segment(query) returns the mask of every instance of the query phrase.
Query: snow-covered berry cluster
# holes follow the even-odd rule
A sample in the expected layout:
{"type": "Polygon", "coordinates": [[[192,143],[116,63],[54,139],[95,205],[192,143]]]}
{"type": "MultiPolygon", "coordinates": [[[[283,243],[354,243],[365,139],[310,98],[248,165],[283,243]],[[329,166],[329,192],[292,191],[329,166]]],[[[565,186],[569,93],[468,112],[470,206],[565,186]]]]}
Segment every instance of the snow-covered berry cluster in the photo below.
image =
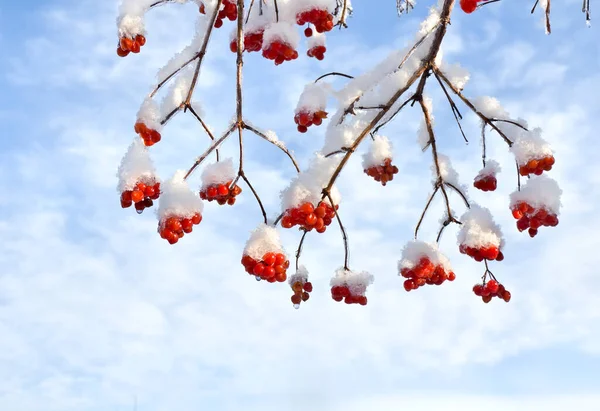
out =
{"type": "Polygon", "coordinates": [[[227,204],[231,205],[235,204],[236,198],[243,190],[237,184],[231,188],[235,174],[233,164],[233,160],[230,158],[206,166],[201,177],[202,181],[202,186],[199,193],[201,199],[211,202],[216,200],[219,205],[227,204]]]}
{"type": "Polygon", "coordinates": [[[492,260],[501,261],[505,258],[501,250],[504,248],[504,241],[500,227],[494,221],[490,211],[476,204],[472,204],[469,210],[466,211],[460,219],[462,223],[458,235],[458,243],[460,252],[469,256],[479,262],[485,260],[492,260]]]}
{"type": "MultiPolygon", "coordinates": [[[[264,28],[260,28],[255,31],[249,32],[244,32],[243,51],[252,52],[259,52],[262,48],[263,38],[264,32],[264,28]]],[[[237,33],[235,30],[233,37],[230,42],[230,50],[235,53],[237,50],[237,33]]]]}
{"type": "Polygon", "coordinates": [[[393,180],[394,175],[398,173],[398,167],[392,164],[392,149],[390,141],[387,137],[377,135],[373,137],[373,141],[368,152],[363,155],[363,168],[365,173],[379,182],[384,186],[389,182],[393,180]]]}
{"type": "Polygon", "coordinates": [[[335,275],[330,282],[332,298],[338,302],[344,301],[347,304],[354,304],[367,305],[367,298],[365,295],[366,290],[369,285],[373,283],[373,276],[366,272],[355,272],[341,268],[336,271],[335,275]]]}
{"type": "Polygon", "coordinates": [[[550,171],[555,163],[555,159],[550,144],[541,137],[542,130],[539,127],[532,130],[519,130],[514,142],[510,149],[515,156],[519,169],[520,176],[527,176],[534,174],[539,176],[545,171],[550,171]]]}
{"type": "Polygon", "coordinates": [[[490,191],[495,191],[497,187],[497,182],[496,175],[500,172],[500,167],[499,163],[493,160],[488,160],[485,166],[481,169],[477,175],[474,180],[474,187],[485,192],[490,191]]]}
{"type": "Polygon", "coordinates": [[[497,297],[504,300],[505,302],[509,302],[511,298],[511,293],[502,285],[493,279],[488,281],[481,284],[477,284],[473,287],[473,291],[475,295],[481,297],[484,303],[489,303],[493,297],[497,297]]]}
{"type": "Polygon", "coordinates": [[[257,280],[265,280],[271,283],[278,282],[285,282],[287,278],[287,270],[290,264],[284,252],[280,242],[279,235],[274,227],[269,226],[265,224],[261,224],[258,228],[253,231],[247,243],[242,256],[241,262],[248,274],[255,276],[257,280]]]}
{"type": "Polygon", "coordinates": [[[146,39],[144,35],[139,34],[132,38],[124,36],[119,39],[119,44],[117,48],[117,55],[121,57],[125,57],[132,53],[139,53],[141,49],[146,43],[146,39]]]}
{"type": "Polygon", "coordinates": [[[117,189],[120,194],[120,202],[122,208],[128,208],[135,204],[135,208],[138,213],[142,213],[144,209],[154,206],[152,202],[160,197],[160,184],[153,164],[149,156],[148,149],[144,146],[140,140],[136,138],[130,146],[123,158],[119,167],[117,175],[119,180],[117,189]]]}
{"type": "Polygon", "coordinates": [[[136,122],[134,127],[134,131],[138,134],[143,141],[146,146],[151,146],[157,143],[161,140],[161,134],[156,130],[152,129],[147,126],[142,122],[136,122]]]}
{"type": "Polygon", "coordinates": [[[175,244],[181,238],[186,234],[191,233],[194,225],[198,225],[202,220],[203,203],[193,191],[189,187],[185,179],[186,172],[179,169],[171,179],[162,184],[162,191],[157,212],[159,221],[157,230],[161,237],[166,240],[171,244],[175,244]]]}
{"type": "Polygon", "coordinates": [[[555,180],[545,176],[540,176],[530,180],[518,191],[513,192],[510,197],[510,206],[513,216],[517,221],[517,228],[520,232],[527,230],[531,237],[536,236],[540,227],[544,226],[549,227],[557,226],[559,222],[558,215],[560,211],[561,203],[560,199],[562,192],[555,180]]]}
{"type": "Polygon", "coordinates": [[[322,85],[317,83],[311,83],[306,85],[299,98],[295,111],[294,121],[297,125],[298,131],[302,133],[306,132],[310,126],[314,125],[318,126],[322,124],[323,119],[327,118],[328,113],[327,113],[326,109],[328,93],[328,89],[322,85]]]}
{"type": "Polygon", "coordinates": [[[324,55],[327,50],[325,42],[326,36],[321,34],[317,34],[313,35],[312,30],[309,26],[309,28],[305,29],[305,34],[310,31],[311,35],[306,37],[311,37],[307,41],[307,54],[309,57],[313,57],[319,60],[324,60],[324,55]]]}
{"type": "MultiPolygon", "coordinates": [[[[297,24],[301,26],[308,23],[313,25],[316,32],[321,33],[327,32],[332,30],[334,26],[333,19],[333,15],[326,9],[313,8],[313,9],[301,12],[297,15],[296,20],[297,24]]],[[[312,36],[312,30],[309,31],[305,30],[306,37],[312,36]]]]}
{"type": "Polygon", "coordinates": [[[399,275],[407,279],[403,283],[405,291],[414,290],[425,285],[442,285],[446,280],[454,281],[456,277],[450,265],[449,261],[439,250],[436,244],[432,244],[415,240],[408,243],[404,248],[402,254],[402,258],[398,263],[399,275]]]}
{"type": "Polygon", "coordinates": [[[308,272],[304,266],[300,266],[295,274],[291,275],[289,279],[289,283],[293,293],[291,297],[291,301],[294,306],[294,308],[299,309],[301,302],[307,302],[313,289],[312,283],[308,281],[308,272]]]}

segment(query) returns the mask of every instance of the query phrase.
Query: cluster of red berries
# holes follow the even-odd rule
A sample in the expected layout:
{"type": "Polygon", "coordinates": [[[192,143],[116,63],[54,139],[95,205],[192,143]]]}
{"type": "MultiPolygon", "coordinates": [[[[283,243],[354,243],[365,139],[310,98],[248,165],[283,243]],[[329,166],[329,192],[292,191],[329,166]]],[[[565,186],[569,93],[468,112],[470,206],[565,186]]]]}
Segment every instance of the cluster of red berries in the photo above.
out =
{"type": "Polygon", "coordinates": [[[308,128],[312,125],[318,126],[322,124],[323,119],[327,118],[327,112],[323,110],[318,111],[313,113],[304,110],[299,112],[294,116],[294,120],[297,125],[297,128],[299,132],[303,133],[307,132],[308,128]]]}
{"type": "Polygon", "coordinates": [[[490,191],[495,191],[497,187],[497,178],[493,175],[478,175],[474,181],[474,187],[485,192],[490,191]]]}
{"type": "Polygon", "coordinates": [[[511,293],[501,284],[500,284],[495,280],[489,280],[487,283],[477,284],[473,287],[473,291],[475,295],[481,297],[484,303],[489,303],[493,297],[497,297],[502,299],[506,302],[509,302],[511,298],[511,293]]]}
{"type": "Polygon", "coordinates": [[[134,127],[135,132],[140,135],[144,142],[145,146],[151,146],[157,143],[161,140],[161,135],[159,132],[148,127],[142,122],[137,122],[134,127]]]}
{"type": "Polygon", "coordinates": [[[475,247],[471,247],[461,244],[459,248],[460,253],[465,254],[473,258],[478,262],[485,260],[491,260],[502,261],[504,260],[504,256],[497,246],[492,245],[488,247],[481,247],[479,248],[475,247]]]}
{"type": "Polygon", "coordinates": [[[298,225],[303,229],[307,231],[314,229],[319,233],[322,233],[326,231],[326,227],[330,225],[335,215],[336,209],[337,211],[340,205],[335,205],[335,209],[325,202],[320,202],[316,208],[312,204],[307,202],[298,207],[287,210],[282,218],[281,222],[282,228],[289,228],[298,225]]]}
{"type": "Polygon", "coordinates": [[[319,45],[321,46],[316,46],[311,48],[307,50],[307,55],[310,57],[314,57],[318,60],[323,60],[324,58],[324,54],[326,51],[326,47],[323,45],[319,45]]]}
{"type": "MultiPolygon", "coordinates": [[[[244,51],[251,52],[257,52],[261,50],[262,46],[264,30],[260,30],[258,31],[244,34],[244,51]]],[[[237,52],[237,39],[233,39],[230,43],[230,50],[235,53],[237,52]]]]}
{"type": "Polygon", "coordinates": [[[247,273],[254,276],[258,279],[263,279],[271,283],[278,282],[285,282],[287,278],[286,270],[289,268],[290,262],[283,253],[269,252],[264,255],[260,261],[256,260],[248,255],[244,255],[241,260],[242,265],[244,266],[247,273]]]}
{"type": "Polygon", "coordinates": [[[519,166],[519,172],[521,176],[529,176],[530,174],[541,175],[545,171],[550,171],[555,162],[555,158],[552,156],[548,156],[538,159],[534,159],[530,160],[525,164],[519,166]]]}
{"type": "Polygon", "coordinates": [[[280,65],[285,61],[289,61],[294,60],[298,58],[298,52],[288,44],[284,42],[276,40],[271,43],[267,48],[263,49],[262,56],[270,60],[274,60],[275,65],[280,65]]]}
{"type": "Polygon", "coordinates": [[[158,231],[161,237],[166,240],[171,244],[177,243],[179,239],[183,237],[185,233],[191,233],[193,229],[193,225],[198,225],[202,220],[202,215],[199,213],[195,213],[192,218],[172,216],[160,221],[158,227],[158,231]]]}
{"type": "Polygon", "coordinates": [[[398,166],[392,165],[390,157],[384,160],[383,164],[377,166],[373,166],[366,169],[364,171],[367,175],[375,179],[375,181],[381,182],[384,187],[388,182],[393,180],[394,175],[398,173],[398,166]]]}
{"type": "Polygon", "coordinates": [[[460,0],[460,6],[463,11],[468,14],[469,14],[475,11],[477,7],[478,3],[479,3],[486,0],[460,0]]]}
{"type": "Polygon", "coordinates": [[[456,277],[455,273],[452,271],[446,272],[442,265],[435,265],[426,257],[422,257],[416,266],[412,268],[405,267],[401,269],[401,276],[408,279],[404,281],[404,289],[407,291],[415,290],[420,287],[426,285],[442,285],[446,280],[450,281],[454,281],[456,277]]]}
{"type": "Polygon", "coordinates": [[[122,208],[128,208],[133,204],[135,204],[135,208],[138,213],[141,214],[145,208],[149,208],[153,206],[153,200],[159,199],[160,193],[160,183],[152,181],[151,182],[147,181],[146,183],[142,182],[138,182],[133,190],[127,190],[121,193],[121,198],[120,200],[122,208]]]}
{"type": "Polygon", "coordinates": [[[346,304],[354,304],[367,305],[367,298],[365,295],[361,295],[353,294],[351,288],[346,285],[341,285],[339,286],[334,286],[331,288],[331,292],[332,298],[337,302],[341,302],[343,299],[346,304]]]}
{"type": "Polygon", "coordinates": [[[120,38],[119,43],[117,50],[117,55],[121,57],[126,57],[131,52],[136,53],[140,53],[141,47],[145,45],[146,41],[146,37],[140,34],[135,37],[136,38],[122,37],[120,38]]]}
{"type": "MultiPolygon", "coordinates": [[[[214,24],[214,28],[219,28],[223,26],[223,20],[227,18],[231,21],[237,20],[238,13],[237,10],[237,5],[235,0],[223,0],[222,4],[223,8],[219,12],[216,20],[214,24]]],[[[201,3],[199,7],[199,12],[202,14],[206,14],[205,4],[201,3]]]]}
{"type": "Polygon", "coordinates": [[[215,184],[208,186],[200,191],[199,195],[202,200],[207,200],[210,202],[217,201],[219,205],[227,204],[231,205],[235,204],[236,198],[242,191],[241,187],[236,184],[233,188],[229,189],[233,181],[229,181],[224,184],[215,184]]]}
{"type": "Polygon", "coordinates": [[[535,208],[524,201],[516,204],[512,208],[512,213],[514,218],[517,219],[517,229],[521,232],[527,229],[530,236],[533,237],[538,234],[538,229],[542,226],[554,227],[558,225],[559,221],[557,215],[548,211],[543,208],[535,208]]]}
{"type": "MultiPolygon", "coordinates": [[[[301,26],[308,23],[312,23],[315,27],[315,30],[319,33],[327,32],[332,30],[334,26],[333,21],[333,15],[324,9],[318,9],[316,8],[311,10],[303,12],[298,14],[296,18],[297,24],[301,26]]],[[[312,36],[312,30],[307,33],[308,28],[305,32],[305,35],[308,37],[312,36]]]]}
{"type": "Polygon", "coordinates": [[[301,302],[307,301],[310,297],[310,293],[313,289],[312,283],[308,282],[296,281],[291,286],[294,293],[291,298],[292,303],[293,303],[295,308],[299,308],[301,302]]]}

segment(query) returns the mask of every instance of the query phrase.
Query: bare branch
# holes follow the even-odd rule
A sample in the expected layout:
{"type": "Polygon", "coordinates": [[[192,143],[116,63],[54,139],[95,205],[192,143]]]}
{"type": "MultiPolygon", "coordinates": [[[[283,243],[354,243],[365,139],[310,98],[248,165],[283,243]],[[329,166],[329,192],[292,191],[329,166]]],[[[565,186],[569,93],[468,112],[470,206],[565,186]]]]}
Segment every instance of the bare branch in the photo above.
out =
{"type": "Polygon", "coordinates": [[[418,232],[421,225],[423,221],[427,211],[433,200],[440,187],[440,185],[435,183],[434,190],[430,196],[422,212],[415,229],[414,235],[415,241],[418,237],[418,232]]]}
{"type": "Polygon", "coordinates": [[[443,83],[436,72],[433,72],[439,84],[448,100],[451,107],[452,112],[465,142],[468,143],[468,140],[463,130],[461,125],[460,120],[462,120],[462,116],[458,108],[452,99],[443,83]]]}
{"type": "MultiPolygon", "coordinates": [[[[192,114],[200,123],[211,140],[214,141],[215,139],[214,135],[212,133],[205,122],[203,120],[197,113],[193,108],[191,105],[187,108],[192,114]]],[[[216,155],[217,163],[220,159],[219,149],[216,149],[216,155]]]]}
{"type": "Polygon", "coordinates": [[[186,174],[184,180],[188,178],[199,165],[216,149],[227,139],[236,128],[236,124],[233,124],[218,140],[214,141],[210,147],[200,156],[190,168],[186,174]]]}
{"type": "Polygon", "coordinates": [[[268,221],[266,212],[262,202],[259,195],[258,194],[243,171],[239,175],[244,181],[248,186],[254,195],[260,208],[263,218],[265,224],[268,224],[268,221]]]}

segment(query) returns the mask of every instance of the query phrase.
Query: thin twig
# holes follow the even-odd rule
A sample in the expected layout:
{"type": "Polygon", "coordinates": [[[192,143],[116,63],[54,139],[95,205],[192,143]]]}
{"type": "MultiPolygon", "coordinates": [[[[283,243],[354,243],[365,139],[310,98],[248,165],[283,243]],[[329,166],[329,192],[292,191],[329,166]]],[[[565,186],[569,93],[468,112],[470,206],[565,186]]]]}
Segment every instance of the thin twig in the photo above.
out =
{"type": "Polygon", "coordinates": [[[300,173],[300,169],[295,159],[291,153],[284,145],[277,141],[274,141],[265,134],[244,122],[244,128],[245,128],[254,133],[258,136],[264,139],[277,147],[281,150],[289,157],[293,164],[297,172],[300,173]]]}
{"type": "Polygon", "coordinates": [[[202,62],[214,27],[214,24],[217,18],[222,1],[223,0],[218,0],[210,20],[204,37],[203,42],[197,56],[198,60],[187,96],[184,102],[187,108],[190,104],[190,103],[199,75],[202,62]]]}
{"type": "Polygon", "coordinates": [[[336,210],[335,204],[329,192],[324,190],[324,194],[328,199],[333,209],[341,231],[344,245],[344,250],[345,254],[344,261],[344,269],[349,271],[349,253],[348,238],[337,209],[336,210]]]}
{"type": "MultiPolygon", "coordinates": [[[[192,114],[200,123],[211,140],[214,141],[215,139],[214,135],[212,133],[205,122],[203,120],[197,113],[193,108],[191,105],[187,108],[192,114]]],[[[220,159],[219,149],[216,149],[216,155],[217,163],[220,159]]]]}
{"type": "Polygon", "coordinates": [[[355,79],[354,78],[353,76],[342,73],[336,72],[332,72],[322,75],[315,80],[314,83],[316,83],[320,80],[326,77],[336,75],[334,76],[339,76],[351,79],[355,79]]]}
{"type": "Polygon", "coordinates": [[[245,172],[242,171],[240,175],[240,176],[248,186],[254,195],[261,210],[262,216],[263,214],[263,219],[265,224],[268,224],[268,221],[266,211],[260,198],[260,197],[252,185],[247,177],[246,178],[245,172]]]}
{"type": "Polygon", "coordinates": [[[437,184],[434,186],[434,190],[431,195],[430,195],[425,207],[422,212],[415,229],[414,235],[415,241],[418,237],[418,232],[421,225],[424,219],[426,213],[434,198],[440,187],[440,186],[441,185],[437,184]]]}
{"type": "Polygon", "coordinates": [[[210,147],[199,157],[197,159],[185,175],[184,180],[188,178],[192,173],[207,157],[227,139],[236,128],[236,124],[233,124],[218,140],[214,141],[210,147]]]}
{"type": "Polygon", "coordinates": [[[453,184],[448,182],[444,182],[444,186],[445,185],[455,191],[461,197],[467,208],[470,208],[470,204],[465,194],[457,187],[453,184]]]}
{"type": "Polygon", "coordinates": [[[304,230],[302,230],[303,232],[295,255],[296,259],[295,267],[296,265],[296,271],[298,271],[299,267],[299,259],[301,255],[302,249],[303,244],[308,231],[304,230]]]}
{"type": "Polygon", "coordinates": [[[465,142],[468,143],[468,140],[463,130],[460,120],[462,120],[462,116],[458,108],[453,100],[436,72],[433,72],[439,84],[448,100],[451,107],[452,112],[465,142]]]}

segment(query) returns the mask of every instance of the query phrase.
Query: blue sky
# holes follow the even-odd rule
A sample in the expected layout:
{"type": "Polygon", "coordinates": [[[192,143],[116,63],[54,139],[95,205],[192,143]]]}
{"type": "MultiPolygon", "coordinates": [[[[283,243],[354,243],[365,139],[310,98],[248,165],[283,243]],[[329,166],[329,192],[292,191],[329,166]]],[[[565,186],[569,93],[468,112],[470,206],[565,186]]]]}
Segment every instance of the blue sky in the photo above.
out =
{"type": "MultiPolygon", "coordinates": [[[[491,269],[514,293],[512,302],[483,305],[470,291],[482,273],[482,266],[458,254],[454,226],[445,233],[440,247],[453,261],[458,280],[442,287],[405,293],[395,267],[428,195],[430,156],[421,154],[415,140],[420,118],[417,108],[405,110],[385,131],[394,144],[399,174],[384,189],[362,174],[359,155],[349,163],[338,184],[343,196],[340,212],[349,232],[352,266],[375,274],[367,308],[335,304],[328,294],[329,279],[344,260],[338,229],[307,237],[303,258],[315,287],[311,300],[297,311],[291,308],[289,287],[258,283],[244,273],[239,260],[246,239],[261,217],[247,189],[233,208],[207,204],[201,226],[174,247],[158,238],[154,213],[137,214],[119,207],[115,171],[132,138],[136,113],[160,66],[188,43],[194,27],[193,6],[174,5],[156,10],[148,16],[148,42],[141,54],[119,60],[115,54],[117,1],[29,1],[0,3],[0,90],[0,193],[0,407],[1,411],[132,410],[135,395],[139,410],[217,411],[322,410],[508,410],[600,410],[600,305],[597,275],[599,176],[597,131],[600,125],[600,48],[596,27],[586,28],[578,0],[553,2],[553,35],[544,35],[540,12],[530,16],[530,2],[504,0],[466,17],[457,8],[444,44],[445,58],[470,70],[472,77],[465,90],[467,96],[493,95],[499,99],[511,114],[542,128],[556,151],[557,164],[551,173],[564,190],[561,223],[532,239],[517,232],[508,209],[508,195],[514,188],[511,158],[502,142],[494,139],[489,154],[506,166],[496,193],[469,192],[473,199],[491,209],[507,238],[506,259],[491,269]]],[[[275,131],[296,154],[303,168],[323,140],[323,126],[303,135],[295,131],[292,113],[304,84],[331,70],[357,75],[411,40],[431,1],[421,0],[412,14],[397,19],[393,1],[357,2],[348,30],[329,35],[327,57],[321,63],[305,58],[278,67],[254,54],[245,63],[246,115],[254,125],[275,131]]],[[[234,56],[227,46],[230,25],[219,30],[210,48],[197,93],[212,128],[222,131],[234,112],[234,56]]],[[[480,165],[477,120],[463,108],[465,130],[472,142],[464,145],[442,93],[430,82],[441,151],[450,156],[464,183],[470,184],[480,165]]],[[[279,209],[279,192],[294,174],[288,160],[264,141],[247,136],[246,171],[273,216],[279,209]]],[[[162,178],[190,165],[208,142],[193,119],[180,115],[170,123],[152,154],[162,178]]],[[[443,204],[436,204],[427,216],[422,238],[434,236],[443,204]]],[[[298,232],[282,231],[282,240],[289,254],[297,247],[298,232]]],[[[224,146],[223,154],[236,156],[234,141],[224,146]]]]}

